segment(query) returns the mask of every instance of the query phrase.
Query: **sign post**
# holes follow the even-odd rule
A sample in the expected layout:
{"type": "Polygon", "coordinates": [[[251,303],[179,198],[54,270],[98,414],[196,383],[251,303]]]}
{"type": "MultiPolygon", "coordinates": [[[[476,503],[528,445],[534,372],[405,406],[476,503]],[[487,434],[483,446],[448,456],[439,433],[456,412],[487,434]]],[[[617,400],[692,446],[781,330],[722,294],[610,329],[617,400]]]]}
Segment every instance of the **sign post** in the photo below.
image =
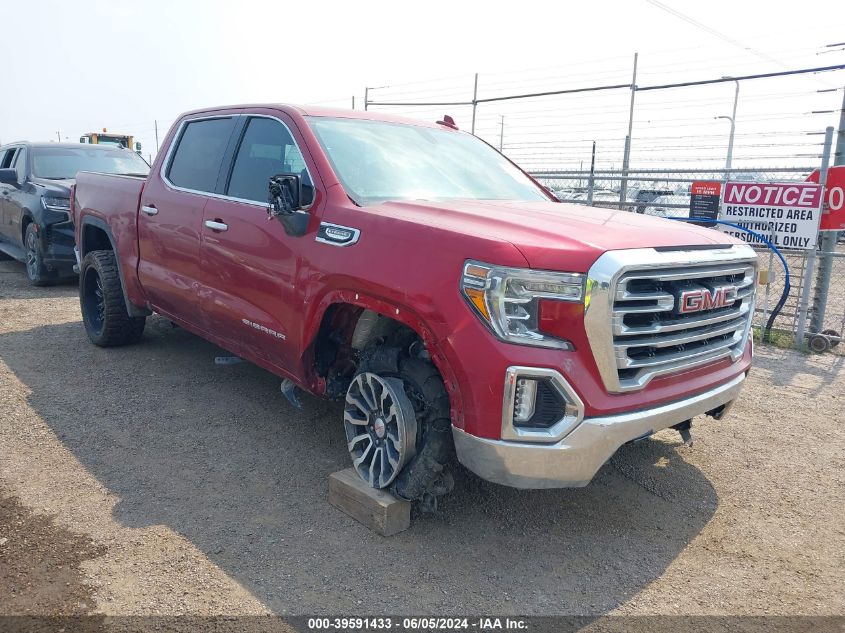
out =
{"type": "MultiPolygon", "coordinates": [[[[810,183],[778,183],[726,182],[720,219],[737,224],[765,235],[771,234],[775,247],[807,250],[816,250],[821,212],[822,186],[810,183]]],[[[757,237],[730,226],[719,225],[720,230],[749,243],[762,243],[757,237]]]]}

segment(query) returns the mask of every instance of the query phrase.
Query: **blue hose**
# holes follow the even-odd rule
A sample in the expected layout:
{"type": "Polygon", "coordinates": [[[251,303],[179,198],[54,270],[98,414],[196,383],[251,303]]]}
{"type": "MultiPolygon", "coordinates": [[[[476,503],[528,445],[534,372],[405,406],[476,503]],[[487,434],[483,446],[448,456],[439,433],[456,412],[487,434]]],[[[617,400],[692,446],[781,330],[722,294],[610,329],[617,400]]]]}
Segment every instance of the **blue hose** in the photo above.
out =
{"type": "Polygon", "coordinates": [[[784,268],[785,276],[784,290],[780,299],[773,310],[764,329],[763,336],[763,341],[768,341],[771,329],[775,319],[779,314],[785,304],[791,289],[790,271],[787,263],[781,252],[771,241],[761,234],[757,232],[735,223],[720,220],[702,219],[696,219],[685,217],[669,217],[665,219],[680,221],[712,224],[711,223],[724,225],[739,229],[752,235],[768,246],[777,256],[780,260],[784,268]]]}

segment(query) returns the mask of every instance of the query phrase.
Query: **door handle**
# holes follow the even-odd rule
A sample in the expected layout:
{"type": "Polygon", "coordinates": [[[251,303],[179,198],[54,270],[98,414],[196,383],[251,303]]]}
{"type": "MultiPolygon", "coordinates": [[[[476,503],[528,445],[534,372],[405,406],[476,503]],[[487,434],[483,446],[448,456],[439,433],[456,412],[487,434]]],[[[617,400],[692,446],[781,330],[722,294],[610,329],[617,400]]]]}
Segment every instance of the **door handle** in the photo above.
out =
{"type": "Polygon", "coordinates": [[[218,232],[228,231],[228,225],[222,222],[213,220],[206,220],[204,223],[206,227],[218,232]]]}
{"type": "Polygon", "coordinates": [[[146,214],[150,216],[154,216],[158,213],[158,209],[153,205],[141,205],[141,211],[146,214]]]}

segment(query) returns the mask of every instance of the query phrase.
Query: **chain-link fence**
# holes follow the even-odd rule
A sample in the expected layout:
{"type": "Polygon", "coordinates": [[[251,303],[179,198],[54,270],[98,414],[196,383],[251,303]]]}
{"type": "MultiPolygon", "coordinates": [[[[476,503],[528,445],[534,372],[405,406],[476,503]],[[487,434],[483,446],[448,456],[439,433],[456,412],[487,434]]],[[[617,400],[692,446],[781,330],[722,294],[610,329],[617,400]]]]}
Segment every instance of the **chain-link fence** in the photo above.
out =
{"type": "MultiPolygon", "coordinates": [[[[813,170],[811,166],[786,168],[765,167],[724,170],[668,169],[630,170],[625,174],[620,171],[536,171],[531,174],[562,201],[616,209],[662,217],[689,217],[691,184],[695,181],[712,181],[803,182],[813,170]],[[622,183],[628,184],[623,197],[622,183]]],[[[805,296],[807,303],[807,317],[805,328],[808,339],[824,332],[831,349],[845,351],[845,345],[839,347],[838,340],[845,329],[845,244],[839,244],[833,252],[780,249],[788,265],[791,288],[786,301],[772,323],[773,331],[784,335],[787,343],[798,332],[803,290],[808,273],[810,287],[805,296]],[[819,273],[826,259],[830,262],[831,282],[825,290],[818,282],[819,273]]],[[[762,272],[754,321],[755,328],[765,327],[783,292],[786,275],[779,258],[769,248],[759,247],[758,252],[762,272]]]]}

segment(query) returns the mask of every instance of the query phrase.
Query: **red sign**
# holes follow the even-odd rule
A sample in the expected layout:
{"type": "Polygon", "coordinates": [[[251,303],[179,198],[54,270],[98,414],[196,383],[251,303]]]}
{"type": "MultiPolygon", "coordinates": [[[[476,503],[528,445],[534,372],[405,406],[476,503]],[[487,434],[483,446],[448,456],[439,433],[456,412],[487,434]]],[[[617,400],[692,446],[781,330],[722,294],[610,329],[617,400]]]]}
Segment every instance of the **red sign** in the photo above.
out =
{"type": "MultiPolygon", "coordinates": [[[[820,230],[832,230],[836,231],[845,230],[845,166],[835,166],[828,169],[825,202],[825,211],[821,217],[820,230]]],[[[818,183],[820,176],[819,170],[815,170],[808,178],[808,182],[818,183]]]]}
{"type": "Polygon", "coordinates": [[[720,196],[721,192],[721,182],[715,181],[693,181],[691,188],[691,195],[714,196],[720,196]]]}

